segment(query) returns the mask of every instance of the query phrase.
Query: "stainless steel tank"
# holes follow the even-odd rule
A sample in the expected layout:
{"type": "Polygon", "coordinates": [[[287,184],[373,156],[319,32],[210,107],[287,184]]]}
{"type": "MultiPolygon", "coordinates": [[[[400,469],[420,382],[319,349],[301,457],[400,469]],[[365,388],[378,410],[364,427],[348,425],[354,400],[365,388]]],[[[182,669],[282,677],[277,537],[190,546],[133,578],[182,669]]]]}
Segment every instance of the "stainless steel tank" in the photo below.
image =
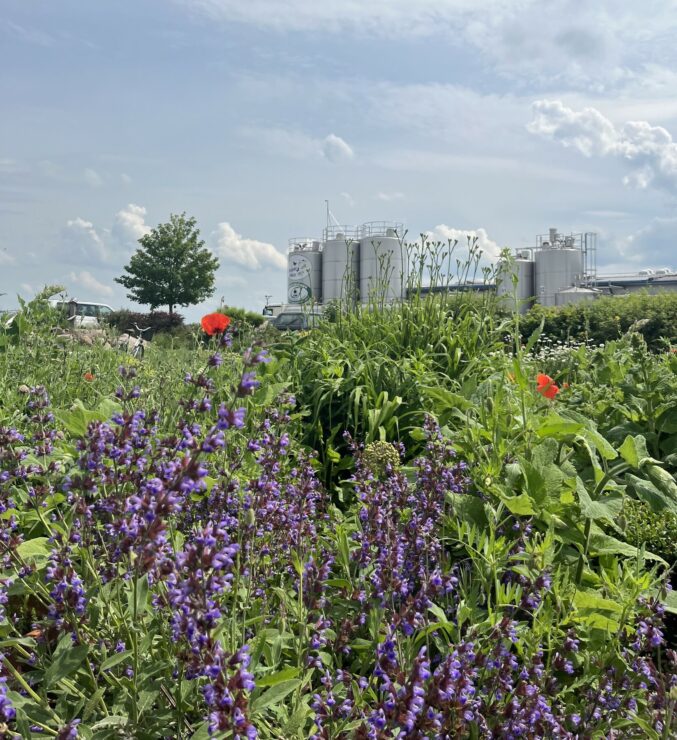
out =
{"type": "Polygon", "coordinates": [[[562,306],[594,300],[599,294],[599,292],[588,288],[582,287],[574,286],[569,288],[563,289],[557,292],[556,297],[556,306],[562,306]]]}
{"type": "Polygon", "coordinates": [[[555,306],[557,292],[575,285],[583,278],[583,255],[579,249],[552,247],[545,247],[535,252],[535,293],[537,301],[545,306],[555,306]]]}
{"type": "Polygon", "coordinates": [[[509,262],[504,260],[500,261],[497,268],[496,281],[496,291],[502,307],[513,312],[526,313],[533,304],[535,292],[534,287],[534,280],[535,266],[533,260],[521,256],[509,262]],[[516,284],[513,284],[513,278],[516,278],[516,284]]]}
{"type": "Polygon", "coordinates": [[[356,301],[359,289],[360,249],[360,243],[355,230],[330,232],[324,244],[322,263],[322,298],[324,304],[332,301],[351,302],[356,301]]]}
{"type": "Polygon", "coordinates": [[[305,239],[292,239],[289,244],[288,261],[287,286],[288,293],[286,301],[290,304],[322,303],[322,257],[321,244],[319,240],[305,239]]]}
{"type": "Polygon", "coordinates": [[[369,222],[362,226],[360,246],[360,299],[363,304],[373,300],[380,302],[391,302],[403,299],[406,293],[408,267],[406,249],[400,237],[404,234],[403,224],[380,222],[369,222]]]}

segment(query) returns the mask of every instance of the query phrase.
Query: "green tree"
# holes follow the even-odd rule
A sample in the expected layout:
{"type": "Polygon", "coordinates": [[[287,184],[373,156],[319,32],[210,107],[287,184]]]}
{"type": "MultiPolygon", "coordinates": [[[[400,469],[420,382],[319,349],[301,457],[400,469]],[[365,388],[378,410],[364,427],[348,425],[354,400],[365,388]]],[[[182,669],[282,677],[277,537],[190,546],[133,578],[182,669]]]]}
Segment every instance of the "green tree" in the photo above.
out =
{"type": "Polygon", "coordinates": [[[170,314],[174,313],[175,307],[193,305],[206,299],[214,293],[215,272],[220,264],[200,238],[195,218],[187,218],[185,213],[180,215],[172,214],[168,223],[161,224],[139,239],[140,247],[125,267],[125,274],[115,280],[129,290],[127,297],[135,302],[150,306],[151,311],[160,306],[167,305],[170,314]]]}

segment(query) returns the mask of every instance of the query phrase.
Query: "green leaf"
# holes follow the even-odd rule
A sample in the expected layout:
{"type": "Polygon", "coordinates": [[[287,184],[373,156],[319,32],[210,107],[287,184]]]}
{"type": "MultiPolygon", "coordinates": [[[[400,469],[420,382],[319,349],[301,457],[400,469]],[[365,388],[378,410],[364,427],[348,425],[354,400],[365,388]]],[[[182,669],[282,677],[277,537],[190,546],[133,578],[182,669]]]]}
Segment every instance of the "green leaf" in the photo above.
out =
{"type": "Polygon", "coordinates": [[[37,537],[21,543],[16,549],[19,556],[25,560],[30,561],[45,559],[49,557],[52,548],[47,537],[37,537]]]}
{"type": "MultiPolygon", "coordinates": [[[[639,552],[637,548],[625,542],[619,540],[599,530],[591,532],[590,541],[590,552],[598,555],[605,554],[620,554],[635,558],[638,556],[639,552]]],[[[644,557],[667,565],[663,558],[648,551],[644,551],[644,557]]]]}
{"type": "Polygon", "coordinates": [[[576,491],[578,495],[581,512],[583,517],[595,520],[604,519],[611,521],[615,521],[623,507],[623,494],[616,492],[609,492],[603,493],[600,499],[594,500],[591,498],[582,480],[578,476],[576,479],[576,491]]]}
{"type": "Polygon", "coordinates": [[[596,449],[605,460],[612,460],[618,457],[618,453],[607,439],[594,428],[587,428],[583,431],[582,435],[594,449],[596,449]]]}
{"type": "Polygon", "coordinates": [[[44,678],[44,688],[49,689],[60,680],[72,674],[78,669],[85,659],[88,653],[88,645],[72,645],[72,640],[70,635],[66,635],[60,642],[54,654],[53,661],[47,669],[44,678]],[[62,647],[66,640],[70,643],[70,647],[62,647]]]}
{"type": "Polygon", "coordinates": [[[535,430],[540,438],[551,437],[560,440],[565,439],[580,433],[584,430],[584,425],[578,422],[565,419],[555,413],[550,413],[535,430]]]}
{"type": "Polygon", "coordinates": [[[131,657],[134,651],[128,650],[122,652],[113,654],[101,663],[99,670],[99,672],[103,672],[110,669],[131,657]]]}
{"type": "Polygon", "coordinates": [[[128,593],[128,608],[129,614],[140,616],[147,610],[149,599],[149,584],[147,574],[137,578],[135,590],[132,584],[128,593]],[[133,602],[136,596],[136,604],[133,602]]]}
{"type": "Polygon", "coordinates": [[[84,707],[82,717],[83,721],[87,721],[91,717],[100,701],[105,693],[106,689],[106,686],[100,686],[89,699],[84,707]]]}
{"type": "Polygon", "coordinates": [[[525,347],[525,353],[529,354],[538,341],[543,331],[545,320],[545,316],[543,316],[538,327],[533,331],[529,338],[525,347]]]}
{"type": "Polygon", "coordinates": [[[270,675],[260,678],[256,677],[256,686],[261,688],[274,686],[286,680],[294,678],[300,673],[301,668],[292,666],[270,675]]]}
{"type": "Polygon", "coordinates": [[[640,435],[634,437],[627,435],[619,450],[622,457],[632,468],[639,469],[641,460],[649,456],[646,445],[646,441],[644,437],[640,435]]]}
{"type": "Polygon", "coordinates": [[[673,501],[677,504],[677,484],[671,474],[666,470],[660,466],[655,464],[649,464],[645,466],[646,472],[654,485],[673,501]]]}
{"type": "Polygon", "coordinates": [[[310,714],[309,707],[305,704],[300,704],[294,712],[282,730],[283,737],[287,738],[291,738],[298,735],[303,729],[310,714]]]}
{"type": "Polygon", "coordinates": [[[503,498],[502,500],[511,513],[518,515],[532,515],[536,513],[531,499],[528,494],[523,493],[515,497],[511,497],[503,498]]]}
{"type": "Polygon", "coordinates": [[[294,679],[282,682],[270,688],[254,700],[251,704],[251,709],[253,713],[259,713],[268,708],[281,702],[302,683],[302,679],[294,679]]]}
{"type": "Polygon", "coordinates": [[[649,481],[637,477],[628,473],[626,479],[635,492],[637,498],[648,504],[652,511],[656,513],[667,510],[677,513],[677,500],[666,494],[649,481]]]}
{"type": "Polygon", "coordinates": [[[616,602],[605,598],[595,593],[588,591],[582,591],[578,590],[574,596],[573,603],[577,609],[588,609],[598,611],[608,611],[620,613],[623,611],[623,607],[616,602]]]}
{"type": "Polygon", "coordinates": [[[112,727],[120,727],[124,726],[128,723],[129,717],[122,715],[110,715],[105,717],[92,726],[92,730],[96,731],[112,727]]]}
{"type": "Polygon", "coordinates": [[[191,736],[191,740],[208,740],[211,736],[209,732],[209,723],[208,721],[201,724],[197,729],[191,736]]]}

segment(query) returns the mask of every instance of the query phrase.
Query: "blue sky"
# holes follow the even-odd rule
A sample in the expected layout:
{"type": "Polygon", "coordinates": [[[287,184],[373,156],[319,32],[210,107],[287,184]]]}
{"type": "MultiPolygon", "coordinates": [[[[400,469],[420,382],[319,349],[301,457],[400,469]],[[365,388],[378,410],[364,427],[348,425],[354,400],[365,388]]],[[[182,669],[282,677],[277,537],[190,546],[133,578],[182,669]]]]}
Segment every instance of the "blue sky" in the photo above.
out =
{"type": "Polygon", "coordinates": [[[129,306],[123,287],[114,283],[141,235],[176,211],[195,215],[206,243],[221,260],[214,300],[184,312],[193,319],[223,296],[226,302],[259,310],[268,294],[281,301],[285,292],[285,254],[288,237],[321,234],[326,198],[342,223],[389,219],[406,222],[410,238],[429,231],[442,238],[477,234],[488,256],[504,246],[523,247],[552,225],[563,231],[593,230],[599,232],[599,264],[615,271],[677,265],[677,45],[677,10],[672,2],[485,0],[132,0],[3,0],[0,10],[0,288],[0,308],[16,305],[15,293],[27,296],[46,283],[62,283],[76,297],[129,306]]]}

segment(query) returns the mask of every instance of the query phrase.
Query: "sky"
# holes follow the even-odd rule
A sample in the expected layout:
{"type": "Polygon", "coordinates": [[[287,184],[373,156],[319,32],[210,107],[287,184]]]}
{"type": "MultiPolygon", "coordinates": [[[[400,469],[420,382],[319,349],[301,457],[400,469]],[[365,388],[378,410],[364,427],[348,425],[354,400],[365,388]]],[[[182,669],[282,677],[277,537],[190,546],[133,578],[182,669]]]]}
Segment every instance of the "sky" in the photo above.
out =
{"type": "Polygon", "coordinates": [[[341,224],[388,219],[406,223],[408,240],[427,232],[442,240],[476,236],[488,259],[503,247],[528,247],[552,225],[562,232],[597,231],[599,272],[677,266],[677,5],[671,1],[575,0],[194,0],[0,0],[0,294],[0,308],[12,308],[46,284],[61,283],[72,297],[138,309],[115,281],[145,233],[177,212],[195,217],[206,245],[220,260],[214,296],[203,305],[182,310],[190,321],[223,302],[259,311],[267,300],[282,302],[286,292],[286,251],[289,238],[320,235],[325,224],[325,198],[341,224]]]}

